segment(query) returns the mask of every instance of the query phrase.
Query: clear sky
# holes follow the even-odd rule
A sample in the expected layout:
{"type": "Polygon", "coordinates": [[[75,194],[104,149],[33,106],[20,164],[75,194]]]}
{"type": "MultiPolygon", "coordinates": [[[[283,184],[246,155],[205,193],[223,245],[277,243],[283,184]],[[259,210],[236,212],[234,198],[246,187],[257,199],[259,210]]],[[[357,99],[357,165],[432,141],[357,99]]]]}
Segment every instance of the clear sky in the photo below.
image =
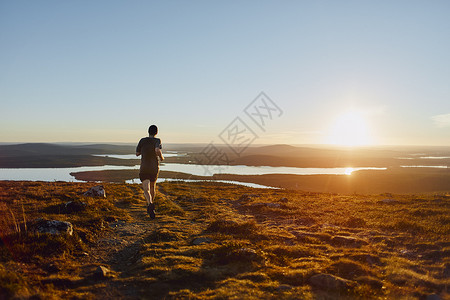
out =
{"type": "Polygon", "coordinates": [[[237,116],[257,135],[256,143],[319,144],[374,144],[450,145],[450,1],[359,1],[153,1],[116,1],[112,0],[82,1],[28,1],[0,0],[0,142],[135,142],[145,135],[149,124],[158,124],[160,138],[167,143],[202,142],[220,142],[220,135],[237,116]],[[282,112],[266,122],[263,132],[243,111],[260,93],[264,92],[282,112]]]}

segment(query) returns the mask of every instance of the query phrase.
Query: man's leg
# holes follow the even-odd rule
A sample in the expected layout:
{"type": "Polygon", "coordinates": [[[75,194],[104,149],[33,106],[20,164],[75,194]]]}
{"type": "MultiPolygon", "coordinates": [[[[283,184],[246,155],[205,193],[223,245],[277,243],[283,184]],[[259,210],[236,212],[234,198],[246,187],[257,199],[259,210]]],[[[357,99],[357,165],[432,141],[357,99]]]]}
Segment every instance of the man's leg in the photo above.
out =
{"type": "Polygon", "coordinates": [[[144,195],[146,199],[147,203],[147,205],[150,205],[152,202],[153,196],[152,198],[151,191],[151,184],[150,180],[147,179],[142,182],[143,192],[144,190],[144,195]]]}
{"type": "Polygon", "coordinates": [[[150,194],[152,201],[151,201],[153,204],[153,200],[155,199],[155,197],[156,181],[151,182],[149,183],[150,189],[150,194]]]}
{"type": "Polygon", "coordinates": [[[148,186],[150,190],[149,193],[150,203],[147,208],[147,211],[150,216],[151,219],[155,219],[155,207],[153,202],[155,194],[155,187],[156,181],[152,182],[148,181],[148,186]]]}

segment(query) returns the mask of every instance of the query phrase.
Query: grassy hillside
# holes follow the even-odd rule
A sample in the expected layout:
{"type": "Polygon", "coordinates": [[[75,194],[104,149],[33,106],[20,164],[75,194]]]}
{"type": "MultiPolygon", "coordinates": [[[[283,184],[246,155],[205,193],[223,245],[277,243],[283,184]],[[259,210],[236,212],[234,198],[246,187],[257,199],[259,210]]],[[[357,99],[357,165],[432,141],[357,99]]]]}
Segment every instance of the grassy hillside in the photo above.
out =
{"type": "Polygon", "coordinates": [[[446,299],[450,272],[450,195],[346,195],[278,190],[262,190],[223,184],[192,184],[163,183],[158,186],[156,219],[151,221],[145,212],[144,200],[140,186],[127,184],[105,184],[107,199],[91,198],[82,195],[93,183],[39,182],[4,182],[0,183],[0,294],[0,298],[24,298],[34,296],[38,299],[80,298],[125,299],[145,298],[154,299],[314,299],[422,299],[433,293],[446,299]],[[37,218],[68,221],[74,225],[74,235],[35,234],[33,227],[37,218]],[[64,208],[68,200],[87,203],[80,211],[67,212],[64,208]],[[110,269],[103,276],[97,272],[99,265],[110,269]]]}

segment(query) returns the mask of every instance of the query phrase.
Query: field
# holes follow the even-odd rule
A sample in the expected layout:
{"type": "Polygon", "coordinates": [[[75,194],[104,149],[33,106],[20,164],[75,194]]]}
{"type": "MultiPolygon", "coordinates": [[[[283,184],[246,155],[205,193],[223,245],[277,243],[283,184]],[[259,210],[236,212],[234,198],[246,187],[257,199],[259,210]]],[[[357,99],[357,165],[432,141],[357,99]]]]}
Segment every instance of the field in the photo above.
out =
{"type": "Polygon", "coordinates": [[[82,194],[95,183],[39,182],[20,182],[2,181],[0,185],[1,236],[0,253],[0,298],[68,299],[137,299],[378,299],[423,299],[431,295],[438,295],[443,299],[449,298],[448,288],[450,275],[450,195],[445,193],[421,195],[380,194],[374,195],[301,192],[303,191],[254,189],[224,184],[202,183],[159,183],[156,200],[157,218],[151,221],[145,211],[145,202],[139,185],[105,183],[107,198],[86,197],[82,194]],[[74,226],[73,234],[56,235],[36,233],[35,227],[39,219],[69,221],[74,226]],[[85,203],[79,210],[67,211],[65,202],[85,203]],[[107,268],[101,272],[99,265],[107,268]]]}

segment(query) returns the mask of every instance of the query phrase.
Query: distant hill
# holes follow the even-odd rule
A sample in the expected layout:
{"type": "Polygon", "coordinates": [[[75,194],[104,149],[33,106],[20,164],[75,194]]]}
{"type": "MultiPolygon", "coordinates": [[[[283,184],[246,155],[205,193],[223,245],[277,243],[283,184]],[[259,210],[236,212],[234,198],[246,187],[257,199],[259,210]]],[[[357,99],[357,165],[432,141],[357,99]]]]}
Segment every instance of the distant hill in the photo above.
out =
{"type": "MultiPolygon", "coordinates": [[[[218,144],[213,146],[227,154],[229,163],[233,165],[309,167],[388,167],[404,165],[433,165],[450,166],[450,158],[436,159],[425,159],[420,156],[427,156],[450,157],[450,149],[445,147],[430,147],[427,152],[426,147],[418,148],[412,148],[402,147],[400,151],[395,148],[327,148],[323,146],[293,146],[284,144],[261,146],[250,146],[238,155],[228,145],[218,144]]],[[[110,158],[98,157],[93,155],[120,154],[133,154],[135,150],[135,144],[64,144],[42,143],[24,143],[22,144],[0,144],[0,167],[12,168],[19,167],[50,167],[95,166],[107,164],[133,164],[137,162],[110,158]]],[[[207,153],[208,144],[163,144],[163,151],[175,151],[187,153],[187,155],[176,157],[167,157],[166,163],[190,163],[199,161],[198,156],[207,153]]],[[[211,164],[221,163],[212,160],[211,164]]]]}
{"type": "Polygon", "coordinates": [[[55,168],[66,167],[92,166],[113,165],[127,165],[131,166],[136,164],[136,160],[124,160],[108,157],[99,157],[93,155],[106,154],[129,154],[135,151],[134,146],[126,145],[92,144],[94,145],[65,145],[45,143],[24,143],[26,144],[4,145],[0,145],[0,167],[7,168],[47,168],[51,167],[55,168]]]}
{"type": "Polygon", "coordinates": [[[98,144],[86,145],[64,145],[48,143],[23,143],[25,144],[4,145],[0,145],[0,157],[29,156],[54,155],[80,155],[103,154],[129,154],[135,152],[135,146],[125,145],[98,144]]]}

